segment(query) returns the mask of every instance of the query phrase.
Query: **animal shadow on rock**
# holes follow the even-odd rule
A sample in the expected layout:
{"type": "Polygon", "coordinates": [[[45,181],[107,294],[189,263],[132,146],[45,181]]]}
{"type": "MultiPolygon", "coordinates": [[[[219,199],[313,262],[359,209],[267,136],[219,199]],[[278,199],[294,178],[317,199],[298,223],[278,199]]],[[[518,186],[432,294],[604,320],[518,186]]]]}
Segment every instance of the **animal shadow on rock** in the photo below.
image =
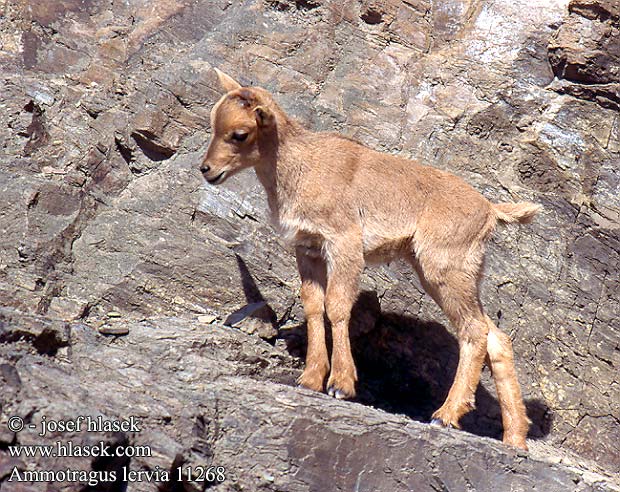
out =
{"type": "Polygon", "coordinates": [[[274,344],[278,333],[278,322],[276,314],[272,307],[267,303],[250,272],[244,260],[239,254],[235,253],[235,255],[241,279],[244,295],[247,303],[244,307],[229,315],[224,322],[225,325],[233,326],[238,322],[245,320],[246,330],[249,333],[254,333],[267,342],[274,344]]]}
{"type": "MultiPolygon", "coordinates": [[[[388,412],[402,414],[420,422],[429,422],[433,412],[443,404],[454,378],[458,361],[458,340],[442,324],[432,321],[424,321],[415,317],[392,312],[382,313],[378,297],[374,291],[362,291],[354,304],[350,324],[351,345],[358,372],[357,402],[382,409],[388,412]]],[[[476,409],[463,417],[460,422],[463,430],[477,435],[501,439],[502,426],[499,402],[486,388],[494,384],[488,377],[488,368],[484,368],[482,382],[476,391],[476,409]]],[[[266,301],[242,257],[235,253],[247,303],[265,302],[265,308],[259,311],[262,322],[276,326],[276,314],[266,301]]],[[[554,416],[545,402],[537,399],[524,400],[531,423],[528,438],[541,438],[549,434],[554,416]]],[[[298,326],[279,331],[277,337],[285,340],[288,353],[305,361],[307,342],[305,322],[298,326]]],[[[328,351],[332,352],[329,321],[325,319],[328,351]]],[[[275,343],[275,339],[267,339],[271,344],[275,343]]]]}
{"type": "MultiPolygon", "coordinates": [[[[458,340],[442,324],[392,312],[381,313],[379,302],[375,292],[363,291],[353,307],[350,328],[351,344],[358,372],[357,402],[382,409],[391,413],[403,414],[417,421],[429,422],[434,411],[442,405],[453,381],[458,361],[458,340]]],[[[482,380],[488,379],[484,384],[480,384],[476,393],[476,409],[463,417],[460,422],[463,430],[476,435],[502,439],[502,426],[499,402],[485,387],[493,384],[485,367],[482,380]]],[[[551,431],[552,415],[544,400],[531,399],[524,402],[531,422],[528,438],[542,438],[551,431]]],[[[299,326],[280,331],[280,337],[285,339],[289,354],[305,359],[306,343],[306,326],[304,322],[299,326]]],[[[327,333],[328,351],[331,345],[328,328],[327,333]]]]}

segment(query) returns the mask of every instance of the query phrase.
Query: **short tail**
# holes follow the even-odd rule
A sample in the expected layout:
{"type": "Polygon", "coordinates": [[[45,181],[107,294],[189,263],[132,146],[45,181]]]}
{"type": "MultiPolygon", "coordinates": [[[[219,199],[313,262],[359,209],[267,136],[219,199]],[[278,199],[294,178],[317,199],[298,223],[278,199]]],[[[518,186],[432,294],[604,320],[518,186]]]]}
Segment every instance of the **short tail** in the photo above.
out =
{"type": "Polygon", "coordinates": [[[528,202],[520,202],[518,203],[507,203],[493,204],[493,209],[499,222],[504,223],[515,223],[526,224],[531,222],[535,216],[542,208],[540,205],[528,202]]]}

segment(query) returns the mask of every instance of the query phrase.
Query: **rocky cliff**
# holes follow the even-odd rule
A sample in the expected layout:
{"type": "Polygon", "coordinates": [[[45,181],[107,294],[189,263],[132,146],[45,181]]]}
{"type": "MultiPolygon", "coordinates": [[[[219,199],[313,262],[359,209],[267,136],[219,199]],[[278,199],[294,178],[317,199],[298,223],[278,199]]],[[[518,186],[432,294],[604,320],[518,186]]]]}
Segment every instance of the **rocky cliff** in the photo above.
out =
{"type": "MultiPolygon", "coordinates": [[[[6,307],[0,320],[2,396],[0,490],[57,490],[46,486],[5,481],[14,464],[6,451],[9,444],[43,444],[34,432],[8,433],[4,421],[15,414],[33,421],[87,414],[121,418],[139,414],[149,431],[104,437],[110,442],[145,442],[157,449],[157,459],[131,460],[133,469],[170,468],[181,463],[210,463],[227,467],[231,475],[223,483],[202,484],[218,490],[582,490],[616,488],[620,466],[620,284],[618,279],[620,248],[620,6],[613,0],[490,1],[466,0],[349,1],[311,0],[197,1],[1,0],[0,35],[0,197],[0,302],[6,307]],[[450,327],[407,267],[397,264],[367,270],[356,314],[353,345],[361,376],[359,402],[341,402],[292,388],[305,346],[294,258],[267,222],[263,193],[251,171],[218,188],[204,186],[197,168],[209,140],[209,112],[220,93],[212,66],[220,67],[244,83],[267,87],[287,111],[315,129],[337,130],[378,149],[407,156],[460,175],[493,201],[527,199],[545,206],[533,225],[498,229],[490,245],[482,298],[489,315],[514,341],[517,366],[532,424],[530,458],[512,454],[495,441],[502,428],[493,385],[486,374],[477,396],[478,409],[466,418],[463,432],[435,431],[423,425],[444,398],[456,366],[457,344],[450,327]]],[[[131,482],[127,490],[181,490],[179,483],[131,482]]],[[[120,463],[80,460],[70,466],[115,469],[120,463]]],[[[65,490],[87,490],[65,482],[65,490]]],[[[76,441],[94,436],[63,435],[76,441]]]]}

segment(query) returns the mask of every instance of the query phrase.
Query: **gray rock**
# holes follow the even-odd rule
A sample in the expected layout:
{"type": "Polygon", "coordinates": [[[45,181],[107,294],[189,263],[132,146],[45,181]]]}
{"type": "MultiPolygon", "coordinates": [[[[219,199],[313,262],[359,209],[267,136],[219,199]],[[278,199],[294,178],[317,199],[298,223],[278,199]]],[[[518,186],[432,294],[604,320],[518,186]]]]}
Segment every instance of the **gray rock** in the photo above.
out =
{"type": "MultiPolygon", "coordinates": [[[[618,115],[618,6],[613,0],[574,0],[569,2],[433,1],[382,2],[288,1],[189,1],[67,2],[9,2],[0,21],[2,84],[0,101],[0,303],[37,317],[2,334],[8,365],[24,350],[33,357],[65,359],[76,353],[63,329],[72,321],[71,338],[83,337],[82,347],[103,342],[92,326],[114,310],[123,313],[123,323],[164,316],[192,319],[210,312],[222,319],[249,304],[265,302],[279,329],[275,345],[303,357],[305,342],[294,257],[269,226],[262,190],[250,171],[221,188],[205,187],[198,169],[209,139],[209,110],[220,95],[213,66],[273,91],[285,109],[314,129],[338,130],[377,149],[413,157],[464,177],[492,201],[531,199],[545,208],[532,226],[499,230],[490,243],[482,300],[488,313],[514,340],[517,367],[531,419],[533,443],[576,454],[596,472],[619,473],[620,380],[619,186],[620,122],[618,115]]],[[[456,364],[456,342],[445,319],[404,265],[367,269],[353,345],[360,369],[360,402],[425,422],[444,398],[456,364]]],[[[477,409],[463,423],[467,432],[498,438],[500,422],[493,385],[486,374],[477,396],[477,409]]],[[[277,370],[257,356],[237,359],[238,348],[224,363],[247,375],[277,370]]],[[[256,414],[247,414],[260,439],[271,439],[275,457],[282,429],[256,414]]],[[[256,468],[267,488],[278,489],[282,475],[294,476],[295,468],[275,468],[256,468]]],[[[255,395],[244,403],[261,409],[262,387],[230,379],[230,391],[255,395]]],[[[118,363],[124,368],[134,330],[126,337],[109,340],[118,363]]],[[[29,390],[41,408],[61,401],[37,383],[29,390]]],[[[189,390],[166,410],[174,417],[198,402],[189,390]]],[[[76,364],[52,366],[49,377],[77,381],[76,364]]],[[[349,485],[352,475],[313,471],[313,477],[349,485]]],[[[78,392],[89,399],[108,380],[102,368],[99,379],[78,392]]],[[[124,369],[143,378],[133,389],[148,387],[149,365],[124,369]]],[[[206,350],[202,340],[182,355],[193,359],[206,350]]],[[[15,386],[6,385],[5,401],[19,404],[15,386]]],[[[115,414],[97,398],[88,411],[115,414]]],[[[202,374],[201,359],[183,377],[202,374]]],[[[232,443],[250,437],[230,429],[232,443]]],[[[159,341],[154,350],[177,343],[173,338],[159,341]]],[[[314,395],[321,407],[334,403],[314,395]]],[[[169,467],[172,450],[161,462],[169,467]]],[[[327,442],[341,442],[327,432],[327,442]]]]}
{"type": "MultiPolygon", "coordinates": [[[[617,490],[610,479],[585,471],[576,464],[568,465],[509,450],[496,441],[453,430],[438,429],[411,419],[353,402],[344,402],[294,386],[299,364],[293,357],[257,338],[224,326],[202,325],[177,318],[156,318],[132,324],[129,336],[115,340],[99,336],[85,325],[72,324],[69,358],[42,355],[23,346],[0,346],[1,375],[18,393],[1,393],[2,419],[20,415],[35,426],[16,433],[11,446],[42,445],[107,446],[111,453],[122,446],[147,456],[99,459],[72,457],[13,459],[4,447],[0,452],[3,489],[17,490],[24,485],[7,479],[16,472],[50,470],[115,471],[120,478],[124,467],[134,473],[160,471],[160,475],[129,482],[126,490],[204,490],[205,483],[177,484],[177,469],[222,466],[225,479],[210,484],[215,490],[294,490],[305,491],[343,489],[405,491],[446,489],[503,490],[596,491],[617,490]],[[42,422],[75,421],[80,415],[84,418],[81,430],[42,434],[42,422]],[[131,421],[135,426],[115,432],[107,431],[101,423],[131,421]],[[173,479],[167,482],[162,471],[173,473],[173,479]]],[[[38,331],[37,323],[48,323],[43,319],[2,309],[5,333],[38,331]]],[[[49,484],[56,490],[83,491],[85,484],[65,482],[49,484]]],[[[119,480],[106,483],[102,475],[93,475],[103,482],[92,490],[119,490],[119,480]]],[[[61,338],[62,327],[52,325],[61,338]]],[[[48,490],[32,485],[32,490],[48,490]]]]}

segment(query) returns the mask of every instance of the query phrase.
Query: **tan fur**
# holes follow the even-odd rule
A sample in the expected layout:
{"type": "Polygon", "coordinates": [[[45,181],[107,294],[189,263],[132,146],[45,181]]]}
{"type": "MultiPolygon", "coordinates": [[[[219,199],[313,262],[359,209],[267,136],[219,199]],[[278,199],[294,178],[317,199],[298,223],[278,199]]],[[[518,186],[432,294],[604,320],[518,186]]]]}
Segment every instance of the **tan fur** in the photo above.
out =
{"type": "Polygon", "coordinates": [[[485,242],[498,222],[529,222],[540,207],[531,203],[492,204],[461,179],[449,173],[396,156],[378,152],[336,134],[310,132],[286,115],[268,92],[260,88],[243,88],[230,77],[218,71],[220,81],[226,93],[211,111],[213,136],[201,169],[207,181],[218,184],[242,169],[253,167],[266,192],[273,219],[284,235],[295,247],[302,284],[301,294],[308,325],[308,350],[305,369],[299,381],[303,386],[319,391],[325,390],[339,398],[354,397],[357,377],[348,335],[350,312],[357,295],[360,275],[367,262],[383,262],[402,257],[412,265],[429,295],[437,302],[458,332],[460,358],[455,379],[444,404],[433,415],[440,423],[457,427],[461,417],[475,406],[474,395],[485,359],[491,367],[496,382],[504,425],[504,442],[525,449],[528,421],[516,376],[510,339],[498,329],[484,313],[479,297],[485,242]],[[324,313],[331,322],[333,343],[331,362],[325,344],[324,313]],[[235,140],[234,135],[247,135],[243,141],[235,140]]]}
{"type": "Polygon", "coordinates": [[[494,210],[499,221],[505,223],[513,223],[517,222],[521,224],[525,224],[530,223],[541,208],[539,205],[530,203],[503,203],[501,204],[493,204],[494,210]]]}

